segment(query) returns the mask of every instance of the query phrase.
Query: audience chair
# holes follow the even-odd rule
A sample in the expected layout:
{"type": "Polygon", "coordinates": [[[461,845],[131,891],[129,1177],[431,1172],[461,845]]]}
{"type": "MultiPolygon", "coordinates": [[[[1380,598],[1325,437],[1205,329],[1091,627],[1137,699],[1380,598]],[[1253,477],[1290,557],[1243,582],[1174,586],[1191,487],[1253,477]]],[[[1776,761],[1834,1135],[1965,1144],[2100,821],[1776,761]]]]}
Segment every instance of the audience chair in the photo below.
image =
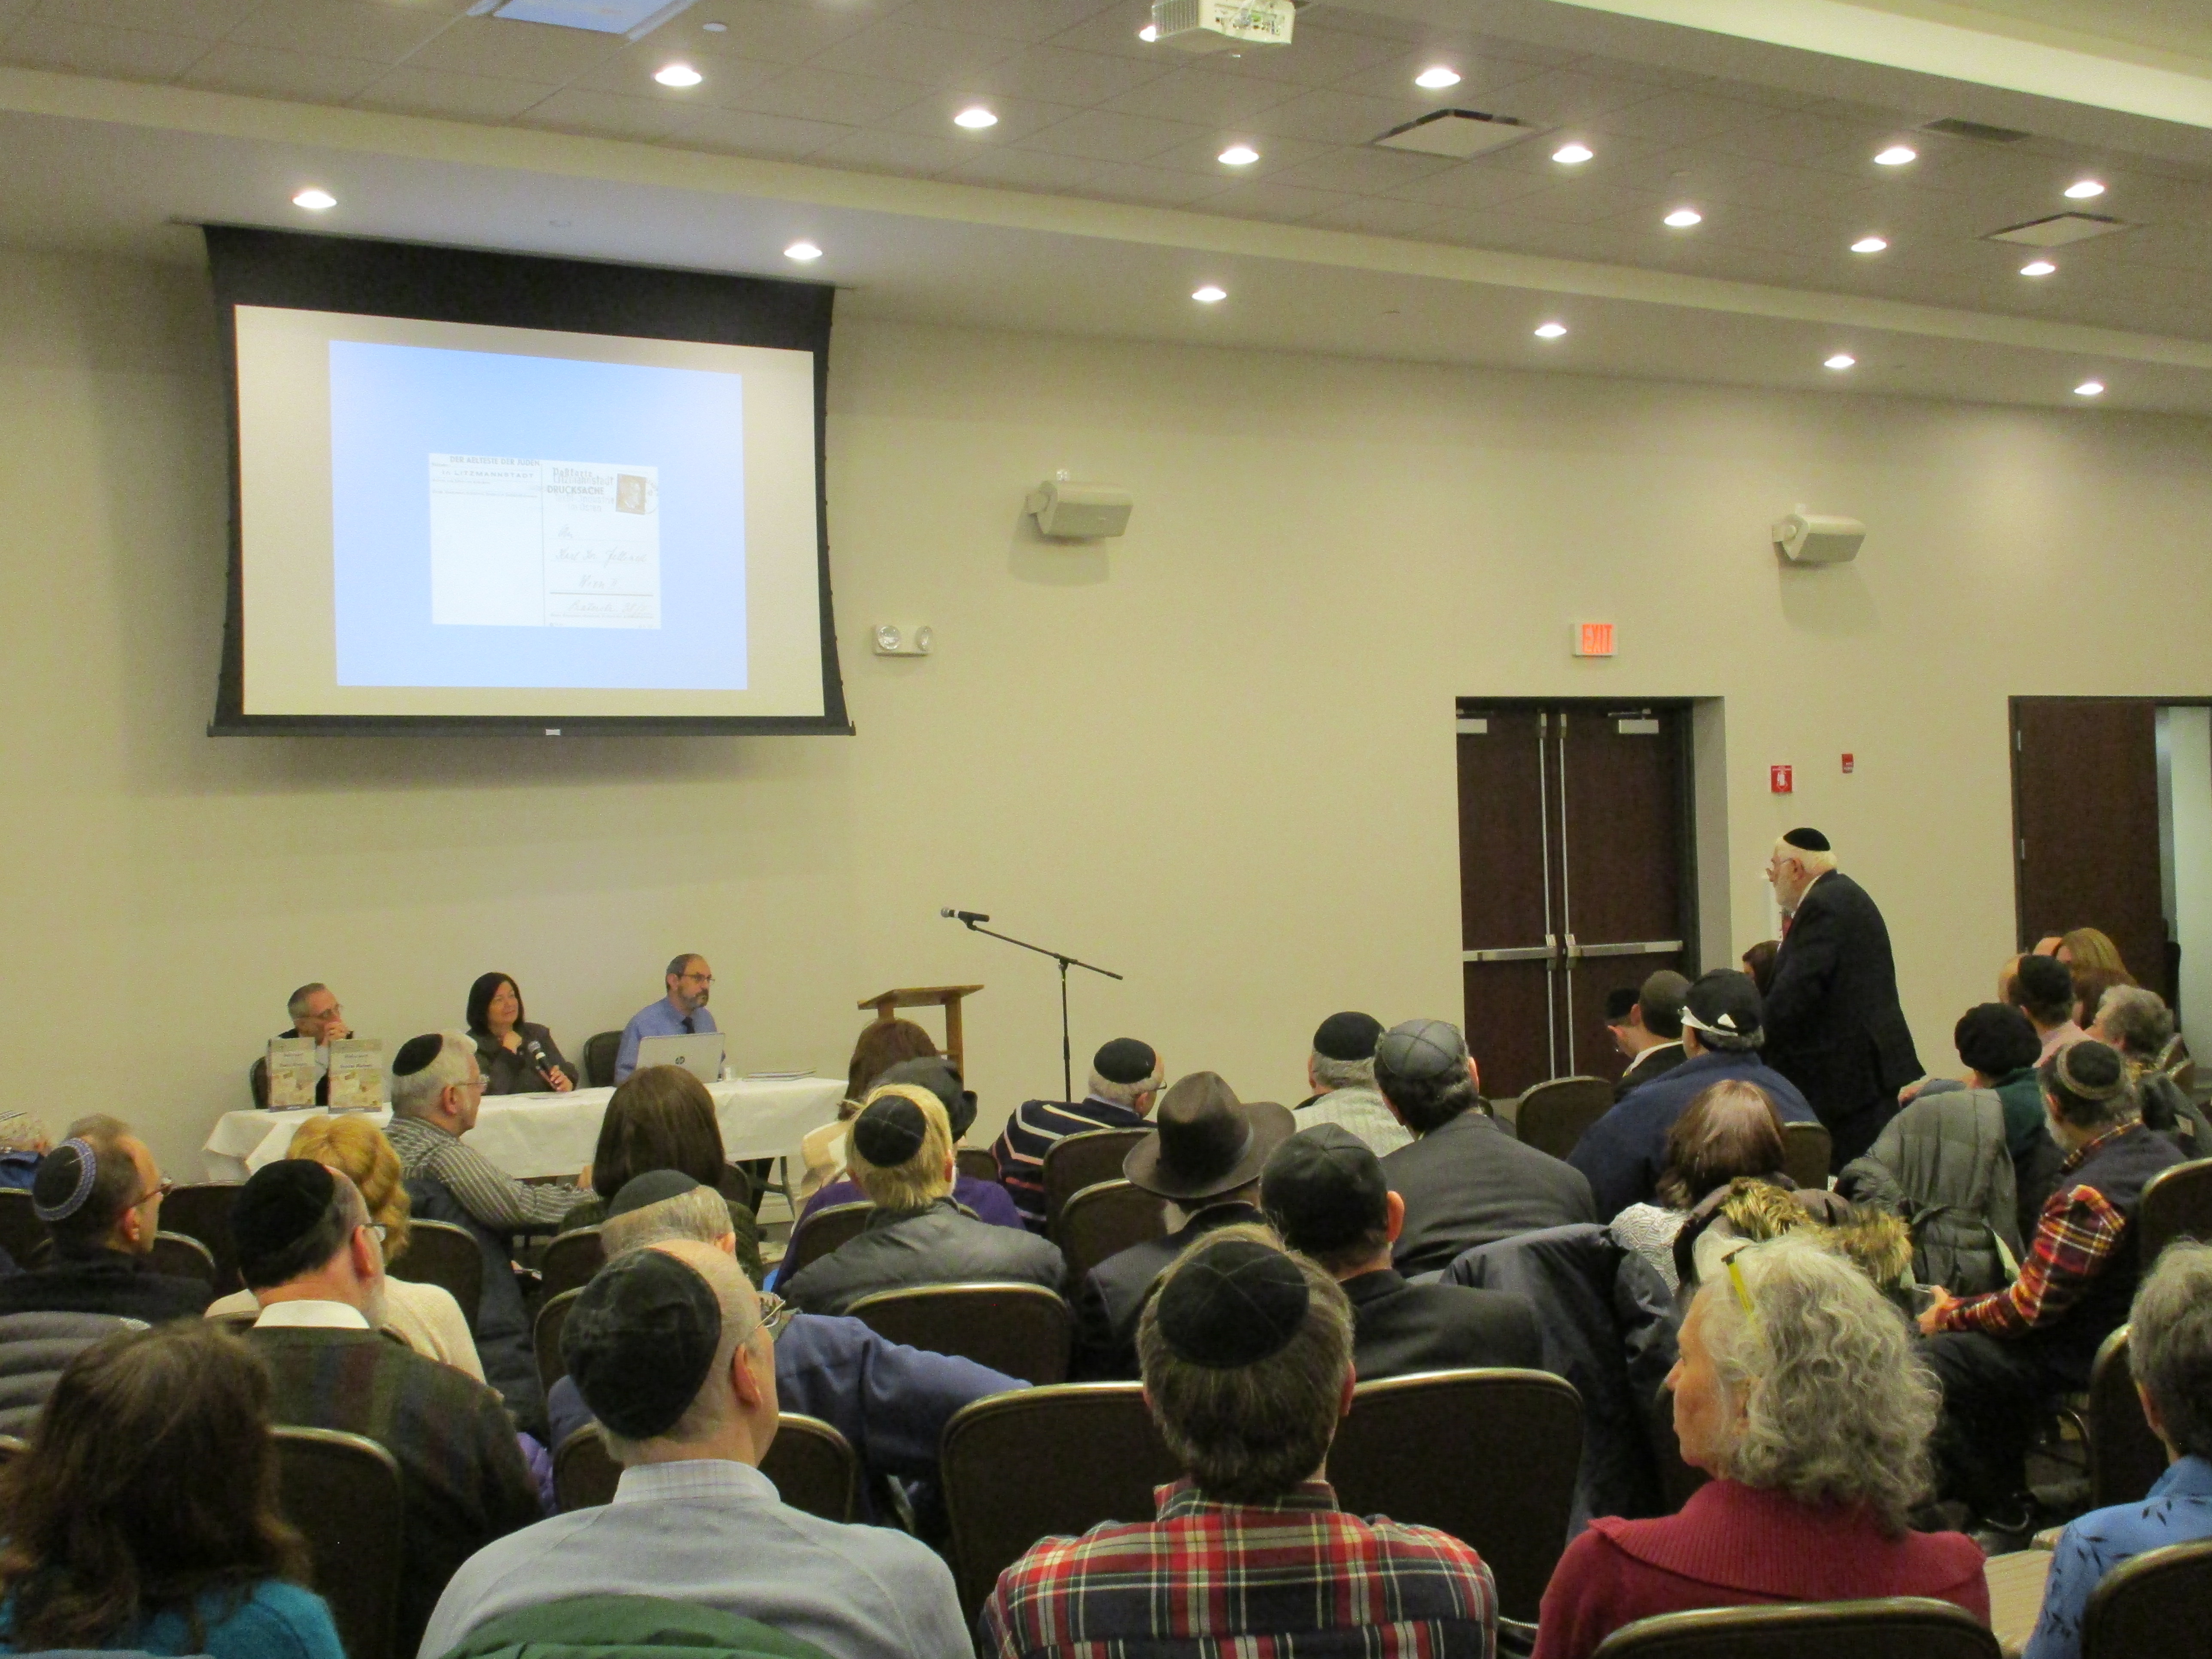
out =
{"type": "Polygon", "coordinates": [[[2129,1364],[2129,1328],[2122,1327],[2106,1337],[2094,1359],[2084,1416],[2092,1492],[2091,1508],[2142,1501],[2168,1466],[2165,1448],[2149,1429],[2129,1364]]]}
{"type": "Polygon", "coordinates": [[[1833,1144],[1828,1129],[1816,1122],[1786,1122],[1784,1127],[1784,1171],[1801,1188],[1814,1191],[1826,1190],[1830,1177],[1833,1144]]]}
{"type": "Polygon", "coordinates": [[[794,1230],[776,1277],[776,1285],[785,1286],[808,1264],[834,1251],[861,1231],[875,1206],[865,1200],[827,1206],[806,1217],[794,1230]]]}
{"type": "Polygon", "coordinates": [[[568,1373],[561,1346],[561,1337],[567,1316],[581,1293],[581,1286],[574,1286],[544,1298],[541,1303],[533,1324],[533,1347],[541,1387],[550,1393],[554,1384],[568,1373]]]}
{"type": "Polygon", "coordinates": [[[606,1504],[611,1501],[622,1470],[606,1448],[600,1426],[594,1421],[575,1430],[554,1453],[555,1489],[557,1509],[563,1512],[606,1504]]]}
{"type": "Polygon", "coordinates": [[[2206,1648],[2205,1626],[2212,1602],[2212,1539],[2148,1551],[2119,1565],[2102,1580],[2087,1601],[2082,1631],[2081,1659],[2200,1659],[2206,1648]]]}
{"type": "Polygon", "coordinates": [[[2159,1174],[2145,1187],[2140,1199],[2135,1223],[2139,1233],[2139,1259],[2146,1274],[2166,1244],[2183,1236],[2212,1243],[2212,1158],[2202,1158],[2170,1168],[2159,1174]]]}
{"type": "Polygon", "coordinates": [[[401,1476],[397,1461],[385,1447],[362,1435],[312,1427],[277,1426],[272,1431],[277,1450],[280,1508],[307,1540],[311,1557],[310,1587],[326,1600],[349,1659],[409,1659],[392,1652],[397,1594],[401,1575],[403,1519],[401,1476]]]}
{"type": "Polygon", "coordinates": [[[1054,1235],[1066,1261],[1071,1294],[1079,1290],[1090,1270],[1110,1256],[1134,1244],[1162,1237],[1167,1229],[1161,1200],[1119,1178],[1086,1187],[1072,1196],[1061,1213],[1054,1235]]]}
{"type": "Polygon", "coordinates": [[[1051,1290],[1025,1283],[971,1282],[917,1286],[879,1292],[862,1297],[845,1310],[888,1340],[932,1352],[958,1356],[1034,1384],[1059,1383],[1066,1379],[1073,1335],[1073,1316],[1066,1299],[1051,1290]]]}
{"type": "Polygon", "coordinates": [[[539,1264],[542,1297],[546,1303],[567,1291],[577,1289],[587,1283],[605,1263],[605,1251],[598,1227],[581,1228],[558,1235],[546,1248],[539,1264]]]}
{"type": "Polygon", "coordinates": [[[169,1193],[161,1206],[160,1219],[163,1230],[196,1239],[212,1254],[217,1267],[216,1287],[218,1297],[243,1288],[238,1271],[229,1224],[231,1209],[240,1188],[239,1184],[205,1182],[179,1185],[169,1193]]]}
{"type": "Polygon", "coordinates": [[[599,1032],[586,1039],[582,1052],[582,1067],[586,1085],[594,1088],[612,1087],[615,1082],[614,1071],[623,1034],[618,1030],[599,1032]]]}
{"type": "Polygon", "coordinates": [[[3,1468],[27,1451],[27,1442],[15,1436],[0,1434],[0,1468],[3,1468]]]}
{"type": "Polygon", "coordinates": [[[452,1224],[417,1218],[410,1221],[408,1249],[389,1268],[391,1275],[410,1281],[439,1285],[453,1295],[472,1332],[477,1331],[483,1287],[484,1264],[483,1252],[476,1238],[465,1229],[452,1224]]]}
{"type": "Polygon", "coordinates": [[[157,1232],[147,1258],[147,1269],[155,1273],[201,1279],[214,1291],[218,1283],[219,1269],[213,1254],[204,1243],[190,1236],[162,1230],[157,1232]]]}
{"type": "Polygon", "coordinates": [[[45,1224],[37,1218],[31,1193],[27,1189],[0,1189],[0,1244],[21,1268],[38,1265],[51,1253],[52,1243],[45,1224]]]}
{"type": "Polygon", "coordinates": [[[1595,1659],[2002,1659],[2002,1647],[1989,1628],[1952,1603],[1928,1598],[1902,1596],[1848,1601],[1707,1609],[1649,1617],[1614,1632],[1596,1649],[1595,1659]]]}
{"type": "Polygon", "coordinates": [[[1134,1146],[1157,1131],[1149,1128],[1097,1130],[1066,1136],[1047,1149],[1042,1168],[1048,1235],[1057,1238],[1056,1224],[1065,1205],[1073,1195],[1089,1187],[1121,1177],[1127,1156],[1134,1146]]]}
{"type": "Polygon", "coordinates": [[[1582,1402],[1571,1383],[1547,1371],[1500,1368],[1446,1370],[1360,1383],[1328,1457],[1328,1475],[1346,1512],[1438,1528],[1474,1547],[1495,1574],[1500,1613],[1510,1619],[1534,1623],[1545,1588],[1565,1546],[1582,1449],[1582,1402]]]}
{"type": "Polygon", "coordinates": [[[1584,1133],[1613,1105],[1613,1085],[1603,1079],[1587,1076],[1573,1076],[1553,1079],[1534,1086],[1521,1097],[1514,1124],[1518,1137],[1524,1143],[1563,1160],[1570,1155],[1584,1133]]]}
{"type": "Polygon", "coordinates": [[[1152,1488],[1176,1479],[1181,1472],[1159,1436],[1136,1382],[1093,1382],[1056,1385],[987,1397],[963,1407],[947,1424],[941,1440],[941,1480],[951,1534],[951,1556],[965,1613],[972,1622],[1003,1571],[1036,1541],[1048,1535],[1075,1535],[1103,1521],[1149,1521],[1156,1512],[1152,1488]]]}
{"type": "Polygon", "coordinates": [[[955,1148],[957,1171],[962,1176],[996,1182],[1000,1179],[997,1159],[988,1148],[963,1146],[955,1148]]]}
{"type": "MultiPolygon", "coordinates": [[[[816,1418],[783,1413],[775,1437],[760,1466],[786,1504],[825,1520],[851,1522],[858,1479],[858,1460],[850,1445],[832,1425],[816,1418]]],[[[554,1456],[556,1504],[562,1512],[608,1504],[614,1495],[622,1469],[607,1449],[600,1426],[594,1422],[575,1431],[559,1448],[554,1456]]]]}

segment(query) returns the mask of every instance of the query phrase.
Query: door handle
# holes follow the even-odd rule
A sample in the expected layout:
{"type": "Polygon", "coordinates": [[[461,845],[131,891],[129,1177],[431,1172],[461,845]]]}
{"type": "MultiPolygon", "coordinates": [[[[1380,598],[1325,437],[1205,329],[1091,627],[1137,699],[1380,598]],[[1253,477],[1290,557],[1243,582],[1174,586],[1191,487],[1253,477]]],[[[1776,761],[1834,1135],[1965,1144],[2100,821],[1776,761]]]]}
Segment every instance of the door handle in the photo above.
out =
{"type": "Polygon", "coordinates": [[[1577,945],[1571,937],[1566,953],[1570,958],[1591,957],[1613,957],[1650,954],[1663,954],[1679,952],[1682,948],[1682,941],[1678,939],[1589,945],[1577,945]]]}
{"type": "Polygon", "coordinates": [[[1464,963],[1493,963],[1548,959],[1556,955],[1556,945],[1546,945],[1463,951],[1462,958],[1464,963]]]}

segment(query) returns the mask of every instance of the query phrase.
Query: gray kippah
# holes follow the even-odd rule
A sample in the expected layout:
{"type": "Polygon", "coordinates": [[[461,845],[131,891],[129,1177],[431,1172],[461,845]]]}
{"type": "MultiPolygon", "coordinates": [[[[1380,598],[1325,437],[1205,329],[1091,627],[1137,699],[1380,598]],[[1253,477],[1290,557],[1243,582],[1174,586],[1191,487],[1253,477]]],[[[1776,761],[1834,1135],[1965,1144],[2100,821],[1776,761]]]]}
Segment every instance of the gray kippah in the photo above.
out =
{"type": "Polygon", "coordinates": [[[1469,1054],[1459,1029],[1446,1021],[1419,1018],[1392,1027],[1379,1041],[1375,1053],[1377,1066],[1393,1076],[1409,1080],[1425,1080],[1464,1069],[1469,1054]]]}
{"type": "Polygon", "coordinates": [[[1171,1273],[1157,1302],[1158,1327],[1170,1350],[1184,1361],[1214,1370],[1250,1365],[1282,1351],[1295,1338],[1308,1312],[1311,1295],[1303,1271],[1287,1255],[1254,1240],[1230,1239],[1200,1245],[1171,1273]]]}

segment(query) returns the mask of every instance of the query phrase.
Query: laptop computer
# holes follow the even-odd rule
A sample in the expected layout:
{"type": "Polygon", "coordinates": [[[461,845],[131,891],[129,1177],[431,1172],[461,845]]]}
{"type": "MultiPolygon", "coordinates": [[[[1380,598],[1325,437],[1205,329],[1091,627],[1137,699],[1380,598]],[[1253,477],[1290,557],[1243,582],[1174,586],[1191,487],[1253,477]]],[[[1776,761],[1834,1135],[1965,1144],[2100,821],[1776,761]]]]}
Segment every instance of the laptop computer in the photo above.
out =
{"type": "Polygon", "coordinates": [[[639,1067],[674,1064],[690,1072],[702,1083],[714,1083],[720,1075],[724,1055],[724,1038],[718,1031],[694,1034],[647,1037],[640,1042],[636,1064],[639,1067]]]}

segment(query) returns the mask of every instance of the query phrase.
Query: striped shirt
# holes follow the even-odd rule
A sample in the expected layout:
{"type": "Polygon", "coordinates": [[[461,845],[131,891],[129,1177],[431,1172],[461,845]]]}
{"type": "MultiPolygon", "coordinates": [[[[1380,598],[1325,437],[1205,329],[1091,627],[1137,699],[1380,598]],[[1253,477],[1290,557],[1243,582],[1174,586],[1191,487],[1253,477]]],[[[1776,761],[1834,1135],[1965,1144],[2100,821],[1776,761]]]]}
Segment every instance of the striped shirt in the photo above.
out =
{"type": "Polygon", "coordinates": [[[978,1621],[982,1650],[1000,1659],[1492,1659],[1496,1620],[1492,1573],[1468,1546],[1436,1529],[1345,1515],[1327,1482],[1306,1481],[1272,1504],[1233,1504],[1205,1498],[1188,1479],[1157,1489],[1158,1518],[1147,1523],[1099,1525],[1079,1538],[1043,1540],[1002,1574],[978,1621]]]}
{"type": "Polygon", "coordinates": [[[552,1185],[527,1185],[507,1176],[483,1154],[440,1127],[420,1119],[394,1115],[384,1132],[401,1162],[404,1178],[424,1176],[437,1180],[474,1218],[495,1233],[557,1230],[570,1210],[593,1195],[588,1189],[552,1185]]]}
{"type": "Polygon", "coordinates": [[[992,1148],[1003,1184],[1028,1228],[1041,1234],[1047,1226],[1047,1206],[1042,1166],[1050,1147],[1069,1136],[1103,1129],[1151,1128],[1150,1120],[1121,1104],[1091,1096],[1077,1103],[1032,1099],[1023,1103],[1009,1119],[1006,1129],[992,1148]]]}
{"type": "Polygon", "coordinates": [[[1993,1336],[2016,1337],[2059,1319],[2105,1268],[2127,1227],[2127,1218],[2094,1188],[2065,1184],[2064,1178],[2113,1139],[2138,1127],[2132,1119],[2114,1127],[2071,1152],[2061,1167],[2061,1183],[2045,1206],[2027,1254],[2011,1286],[1956,1303],[1945,1310],[1936,1322],[1938,1330],[1978,1332],[1993,1336]]]}

